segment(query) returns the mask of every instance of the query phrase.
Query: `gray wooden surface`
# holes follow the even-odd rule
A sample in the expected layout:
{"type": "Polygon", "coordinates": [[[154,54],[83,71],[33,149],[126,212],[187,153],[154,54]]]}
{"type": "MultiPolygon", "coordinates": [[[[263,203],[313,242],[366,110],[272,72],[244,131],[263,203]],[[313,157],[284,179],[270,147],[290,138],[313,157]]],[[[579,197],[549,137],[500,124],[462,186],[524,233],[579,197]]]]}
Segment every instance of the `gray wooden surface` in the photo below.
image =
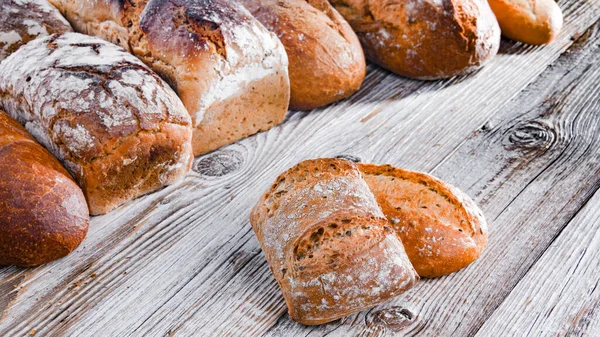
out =
{"type": "Polygon", "coordinates": [[[71,256],[36,269],[0,268],[0,336],[299,336],[600,336],[600,192],[600,6],[600,0],[559,1],[567,19],[560,39],[546,47],[531,47],[504,40],[498,59],[474,75],[438,82],[422,82],[403,79],[371,65],[363,88],[356,96],[327,108],[310,112],[292,112],[282,126],[196,159],[193,172],[182,182],[132,202],[105,216],[93,218],[88,238],[71,256]],[[481,258],[466,269],[447,277],[421,281],[414,289],[383,305],[322,326],[306,327],[290,321],[285,305],[248,221],[250,209],[279,173],[303,159],[341,155],[356,157],[365,162],[385,163],[430,172],[468,192],[482,207],[490,225],[490,243],[481,258]]]}

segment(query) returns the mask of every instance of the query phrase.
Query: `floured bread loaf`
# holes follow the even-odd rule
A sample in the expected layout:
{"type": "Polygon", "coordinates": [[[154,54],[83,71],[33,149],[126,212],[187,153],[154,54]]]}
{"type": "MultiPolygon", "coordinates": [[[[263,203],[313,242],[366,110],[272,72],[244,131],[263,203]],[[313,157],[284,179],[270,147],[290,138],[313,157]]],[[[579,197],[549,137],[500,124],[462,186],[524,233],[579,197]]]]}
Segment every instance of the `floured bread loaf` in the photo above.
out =
{"type": "Polygon", "coordinates": [[[158,76],[137,59],[120,48],[101,39],[74,33],[65,33],[31,41],[0,63],[0,103],[9,114],[16,119],[43,145],[60,160],[76,179],[85,193],[92,214],[102,214],[129,200],[162,187],[181,177],[189,170],[193,158],[190,144],[191,134],[190,118],[178,97],[158,76]]]}
{"type": "Polygon", "coordinates": [[[391,228],[356,166],[351,162],[339,159],[318,159],[303,162],[281,174],[253,209],[250,219],[272,271],[283,292],[291,318],[303,324],[322,324],[376,305],[403,292],[416,283],[418,277],[408,259],[401,243],[391,228]]]}
{"type": "Polygon", "coordinates": [[[427,174],[405,170],[386,165],[359,164],[358,166],[371,190],[389,221],[389,226],[395,229],[402,241],[412,264],[420,276],[430,278],[449,274],[465,267],[478,258],[487,243],[487,226],[482,212],[467,195],[456,188],[427,174]]]}
{"type": "Polygon", "coordinates": [[[297,110],[308,110],[329,104],[352,95],[360,88],[366,72],[365,57],[357,37],[350,26],[334,8],[325,0],[238,0],[266,27],[280,38],[288,54],[291,91],[290,108],[297,110]]]}
{"type": "Polygon", "coordinates": [[[195,156],[210,151],[260,131],[267,130],[283,121],[289,102],[290,89],[285,50],[275,35],[269,32],[238,2],[226,0],[133,0],[129,1],[109,0],[51,0],[79,32],[98,36],[124,47],[138,57],[166,80],[178,94],[191,115],[193,123],[193,147],[195,156]]]}
{"type": "Polygon", "coordinates": [[[403,1],[385,0],[376,1],[368,0],[330,0],[334,7],[348,20],[360,39],[368,59],[400,75],[420,79],[439,79],[464,74],[477,69],[497,54],[500,42],[500,28],[486,0],[407,0],[403,1]]]}
{"type": "Polygon", "coordinates": [[[73,30],[69,24],[56,9],[45,0],[0,0],[0,42],[0,62],[23,45],[37,37],[43,37],[51,34],[68,32],[73,30]]]}

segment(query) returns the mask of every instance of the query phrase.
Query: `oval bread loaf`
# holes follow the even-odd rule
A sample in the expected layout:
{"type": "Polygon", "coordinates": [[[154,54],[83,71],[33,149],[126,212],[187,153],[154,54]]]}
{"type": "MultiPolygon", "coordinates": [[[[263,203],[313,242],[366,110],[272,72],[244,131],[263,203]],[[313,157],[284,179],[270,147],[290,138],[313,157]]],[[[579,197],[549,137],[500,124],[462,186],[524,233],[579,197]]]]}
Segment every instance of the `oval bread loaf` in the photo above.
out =
{"type": "Polygon", "coordinates": [[[1,110],[0,113],[0,265],[35,266],[63,257],[78,247],[87,234],[89,219],[88,208],[83,193],[60,163],[28,134],[25,129],[1,110]]]}
{"type": "Polygon", "coordinates": [[[500,41],[500,28],[486,0],[408,0],[404,1],[384,0],[330,0],[332,4],[349,22],[361,41],[366,55],[369,60],[400,75],[420,79],[439,79],[465,74],[479,68],[497,54],[500,41]]]}
{"type": "Polygon", "coordinates": [[[266,27],[277,35],[285,47],[289,60],[289,72],[291,87],[290,108],[297,110],[308,110],[324,106],[351,95],[359,89],[365,76],[366,70],[365,58],[359,40],[349,25],[335,9],[325,0],[238,0],[266,27]]]}
{"type": "Polygon", "coordinates": [[[456,188],[442,181],[424,173],[404,170],[387,165],[359,164],[359,169],[389,221],[389,225],[397,232],[415,269],[421,277],[433,278],[452,273],[465,267],[477,259],[487,244],[487,225],[482,212],[468,196],[456,188]]]}
{"type": "Polygon", "coordinates": [[[281,174],[253,209],[250,220],[272,271],[283,292],[291,318],[303,324],[322,324],[379,304],[403,292],[416,283],[418,276],[410,263],[401,243],[391,228],[356,166],[351,162],[339,159],[317,159],[303,162],[281,174]]]}
{"type": "Polygon", "coordinates": [[[0,62],[23,45],[37,37],[42,37],[53,34],[57,34],[72,31],[72,28],[58,10],[51,5],[45,0],[0,0],[0,16],[2,19],[0,22],[0,62]]]}
{"type": "Polygon", "coordinates": [[[505,37],[528,44],[539,45],[550,43],[557,36],[561,29],[563,24],[563,17],[561,9],[554,0],[488,0],[491,7],[498,20],[502,33],[505,37]]]}
{"type": "Polygon", "coordinates": [[[129,200],[162,187],[182,177],[190,168],[193,157],[191,149],[191,121],[182,103],[168,85],[136,58],[120,48],[101,39],[73,33],[33,40],[0,63],[0,103],[11,116],[16,119],[43,145],[63,163],[83,189],[92,214],[103,214],[129,200]]]}

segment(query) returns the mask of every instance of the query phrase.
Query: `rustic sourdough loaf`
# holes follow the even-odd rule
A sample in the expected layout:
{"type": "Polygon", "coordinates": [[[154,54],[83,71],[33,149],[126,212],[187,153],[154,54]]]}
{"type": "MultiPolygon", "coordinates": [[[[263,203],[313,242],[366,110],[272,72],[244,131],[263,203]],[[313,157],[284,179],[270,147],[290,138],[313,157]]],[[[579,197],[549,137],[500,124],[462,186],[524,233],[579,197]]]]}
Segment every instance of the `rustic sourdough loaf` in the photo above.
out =
{"type": "Polygon", "coordinates": [[[28,134],[26,130],[4,112],[0,110],[0,265],[36,266],[63,257],[75,249],[85,237],[88,229],[89,219],[88,209],[83,193],[60,163],[28,134]]]}
{"type": "Polygon", "coordinates": [[[43,37],[52,34],[72,31],[71,27],[57,9],[52,6],[45,0],[0,0],[0,42],[0,62],[23,45],[37,37],[43,37]]]}
{"type": "Polygon", "coordinates": [[[31,41],[0,63],[0,103],[11,116],[16,119],[43,145],[63,163],[83,189],[92,214],[102,214],[131,199],[164,186],[183,176],[190,168],[192,160],[190,118],[178,97],[158,76],[137,59],[120,48],[101,39],[74,33],[65,33],[31,41]]]}
{"type": "Polygon", "coordinates": [[[477,69],[497,54],[500,41],[500,28],[486,0],[407,0],[403,1],[385,0],[329,0],[333,5],[349,22],[361,41],[368,59],[400,75],[420,79],[438,79],[464,74],[477,69]]]}
{"type": "Polygon", "coordinates": [[[238,2],[226,0],[129,0],[50,0],[69,20],[77,31],[98,36],[125,47],[165,79],[177,92],[191,115],[193,122],[193,147],[195,155],[210,151],[260,131],[264,131],[282,122],[289,104],[289,80],[287,68],[288,63],[284,48],[276,36],[270,33],[238,2]]]}
{"type": "Polygon", "coordinates": [[[557,36],[561,29],[563,24],[563,17],[561,9],[554,0],[488,0],[491,7],[498,20],[503,35],[511,39],[525,43],[536,45],[546,44],[550,42],[557,36]]]}
{"type": "Polygon", "coordinates": [[[468,196],[456,188],[427,174],[405,170],[386,165],[358,164],[359,169],[389,221],[389,226],[395,229],[402,241],[412,264],[420,276],[430,278],[445,275],[456,271],[468,265],[479,257],[487,242],[487,226],[482,212],[468,196]]]}
{"type": "Polygon", "coordinates": [[[266,27],[277,35],[285,47],[289,60],[289,72],[291,87],[290,108],[298,110],[309,110],[329,104],[352,95],[359,89],[365,76],[366,68],[364,55],[359,40],[349,25],[333,7],[325,0],[238,0],[266,27]]]}
{"type": "Polygon", "coordinates": [[[401,243],[391,228],[356,166],[351,162],[339,159],[318,159],[303,162],[281,174],[253,209],[250,220],[272,271],[283,292],[291,318],[303,324],[321,324],[379,304],[401,293],[416,283],[418,277],[408,259],[401,243]]]}

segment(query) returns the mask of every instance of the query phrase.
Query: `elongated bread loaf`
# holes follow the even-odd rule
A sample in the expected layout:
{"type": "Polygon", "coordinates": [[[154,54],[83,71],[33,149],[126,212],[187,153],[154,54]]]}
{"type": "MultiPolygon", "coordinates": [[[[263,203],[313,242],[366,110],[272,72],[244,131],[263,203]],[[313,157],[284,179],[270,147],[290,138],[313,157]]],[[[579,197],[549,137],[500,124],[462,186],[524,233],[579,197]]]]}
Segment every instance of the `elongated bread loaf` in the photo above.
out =
{"type": "Polygon", "coordinates": [[[366,72],[365,58],[359,40],[349,25],[335,9],[325,0],[238,0],[266,27],[280,38],[288,54],[291,89],[290,108],[298,110],[309,110],[329,104],[352,95],[360,88],[366,72]]]}
{"type": "Polygon", "coordinates": [[[386,165],[359,164],[358,166],[371,190],[374,194],[389,222],[401,239],[412,264],[421,277],[431,278],[449,274],[465,267],[478,258],[487,243],[487,225],[482,212],[468,196],[456,188],[427,174],[405,170],[386,165]]]}
{"type": "Polygon", "coordinates": [[[45,0],[0,0],[0,42],[0,62],[23,45],[37,37],[43,37],[51,34],[68,32],[73,30],[69,24],[56,8],[52,6],[45,0]]]}
{"type": "Polygon", "coordinates": [[[272,271],[283,292],[291,318],[303,324],[321,324],[379,304],[401,293],[416,283],[418,277],[408,259],[401,243],[391,228],[356,166],[351,162],[339,159],[318,159],[303,162],[281,174],[253,209],[250,219],[272,271]]]}
{"type": "Polygon", "coordinates": [[[43,145],[65,165],[83,189],[92,214],[102,214],[131,199],[162,187],[181,177],[189,170],[192,160],[190,118],[178,97],[158,76],[137,59],[120,48],[101,39],[74,33],[67,33],[33,40],[0,63],[0,103],[9,114],[16,119],[43,145]]]}
{"type": "Polygon", "coordinates": [[[28,134],[26,130],[4,112],[0,110],[0,265],[35,266],[63,257],[75,249],[86,236],[89,223],[89,213],[83,193],[60,163],[28,134]]]}
{"type": "Polygon", "coordinates": [[[77,31],[102,38],[125,47],[165,79],[179,95],[193,120],[193,147],[195,155],[208,152],[260,131],[267,130],[283,121],[289,102],[290,87],[285,50],[275,35],[269,32],[238,2],[227,0],[133,0],[129,1],[113,0],[50,0],[69,20],[77,31]]]}
{"type": "Polygon", "coordinates": [[[479,68],[497,54],[500,42],[500,28],[486,0],[407,0],[403,1],[387,0],[331,0],[332,5],[348,20],[360,39],[368,59],[400,75],[420,79],[440,79],[465,74],[479,68]]]}

